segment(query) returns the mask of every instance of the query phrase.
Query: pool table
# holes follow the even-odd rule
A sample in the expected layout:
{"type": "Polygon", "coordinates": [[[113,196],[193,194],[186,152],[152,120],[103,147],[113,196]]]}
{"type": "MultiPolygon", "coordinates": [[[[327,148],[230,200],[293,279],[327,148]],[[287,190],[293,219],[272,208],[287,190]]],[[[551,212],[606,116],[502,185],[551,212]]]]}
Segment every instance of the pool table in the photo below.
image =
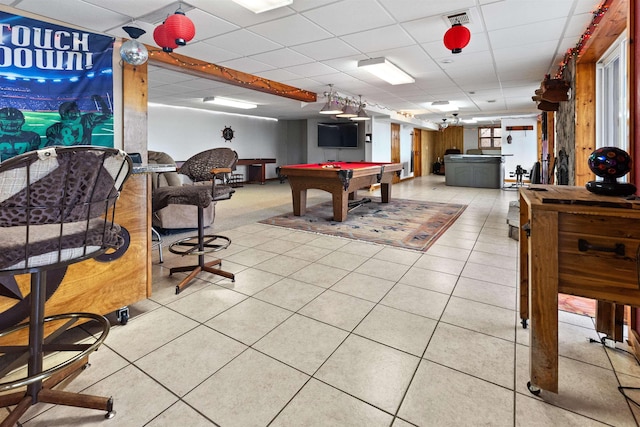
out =
{"type": "Polygon", "coordinates": [[[326,191],[332,194],[333,208],[333,219],[340,222],[345,221],[347,217],[349,201],[355,199],[356,190],[378,183],[381,185],[381,198],[383,203],[388,203],[391,195],[391,187],[394,173],[399,176],[402,169],[402,163],[348,162],[328,162],[326,163],[302,164],[282,166],[276,169],[280,178],[287,177],[291,187],[293,203],[293,213],[297,216],[305,215],[306,209],[306,198],[308,189],[317,189],[326,191]]]}

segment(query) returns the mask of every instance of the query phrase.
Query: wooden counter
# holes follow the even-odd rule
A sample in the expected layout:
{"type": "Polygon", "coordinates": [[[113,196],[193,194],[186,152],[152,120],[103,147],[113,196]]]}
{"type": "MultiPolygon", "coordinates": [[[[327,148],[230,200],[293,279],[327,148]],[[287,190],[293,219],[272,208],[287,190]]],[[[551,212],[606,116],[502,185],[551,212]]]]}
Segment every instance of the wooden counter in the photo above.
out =
{"type": "Polygon", "coordinates": [[[557,186],[535,186],[520,189],[520,313],[524,326],[530,318],[530,391],[541,389],[558,393],[558,293],[570,294],[625,305],[640,306],[640,289],[638,271],[640,239],[640,202],[618,197],[598,196],[581,187],[557,186]]]}

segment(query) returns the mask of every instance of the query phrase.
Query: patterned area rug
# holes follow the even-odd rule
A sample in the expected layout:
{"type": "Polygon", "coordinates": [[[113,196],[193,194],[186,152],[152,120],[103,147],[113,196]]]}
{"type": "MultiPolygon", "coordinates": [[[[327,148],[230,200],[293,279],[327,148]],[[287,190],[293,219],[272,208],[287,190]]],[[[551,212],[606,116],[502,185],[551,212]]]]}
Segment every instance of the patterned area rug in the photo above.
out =
{"type": "Polygon", "coordinates": [[[333,221],[332,202],[327,202],[309,207],[305,215],[297,217],[291,213],[273,217],[259,222],[283,227],[360,240],[421,251],[426,251],[455,221],[464,210],[466,205],[416,201],[399,199],[393,199],[387,204],[381,203],[379,198],[371,198],[372,201],[354,209],[348,213],[347,220],[343,222],[333,221]]]}

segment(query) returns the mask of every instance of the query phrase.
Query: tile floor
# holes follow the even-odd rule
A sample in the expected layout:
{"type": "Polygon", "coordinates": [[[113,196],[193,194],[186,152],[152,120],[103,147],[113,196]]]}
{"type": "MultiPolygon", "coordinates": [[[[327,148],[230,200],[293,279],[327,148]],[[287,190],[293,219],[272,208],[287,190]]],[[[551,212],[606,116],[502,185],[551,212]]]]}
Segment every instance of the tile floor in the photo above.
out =
{"type": "MultiPolygon", "coordinates": [[[[640,386],[640,368],[630,354],[587,342],[589,337],[597,338],[592,318],[560,312],[560,394],[543,392],[540,399],[527,392],[529,331],[519,325],[517,281],[517,242],[509,238],[505,220],[509,201],[517,199],[517,191],[446,187],[442,177],[430,176],[394,185],[394,197],[469,204],[461,218],[425,253],[262,225],[255,221],[291,210],[289,187],[276,182],[239,188],[234,198],[218,205],[215,227],[234,241],[222,254],[224,268],[236,273],[236,282],[203,273],[195,283],[176,296],[173,288],[183,275],[168,276],[168,268],[186,261],[166,251],[163,265],[154,252],[152,297],[131,306],[132,316],[127,326],[114,325],[105,345],[91,357],[92,366],[70,384],[69,389],[114,396],[117,415],[113,420],[104,420],[102,412],[38,404],[22,420],[25,426],[275,426],[594,426],[599,425],[634,426],[640,409],[628,403],[617,389],[618,385],[640,386]]],[[[309,203],[326,200],[327,193],[311,193],[309,203]]],[[[630,395],[640,402],[640,392],[630,391],[630,395]]],[[[165,242],[178,237],[170,234],[165,242]]]]}

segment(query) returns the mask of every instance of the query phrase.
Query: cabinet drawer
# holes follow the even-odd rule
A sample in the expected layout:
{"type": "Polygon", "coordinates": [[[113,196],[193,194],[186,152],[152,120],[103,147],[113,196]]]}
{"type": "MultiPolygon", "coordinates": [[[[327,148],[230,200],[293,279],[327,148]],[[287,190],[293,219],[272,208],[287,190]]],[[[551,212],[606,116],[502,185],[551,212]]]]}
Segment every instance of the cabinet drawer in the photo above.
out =
{"type": "Polygon", "coordinates": [[[558,224],[558,249],[559,287],[567,291],[581,290],[589,296],[603,300],[616,301],[635,295],[640,298],[639,266],[638,254],[640,243],[640,221],[622,218],[588,215],[561,215],[558,224]]]}

